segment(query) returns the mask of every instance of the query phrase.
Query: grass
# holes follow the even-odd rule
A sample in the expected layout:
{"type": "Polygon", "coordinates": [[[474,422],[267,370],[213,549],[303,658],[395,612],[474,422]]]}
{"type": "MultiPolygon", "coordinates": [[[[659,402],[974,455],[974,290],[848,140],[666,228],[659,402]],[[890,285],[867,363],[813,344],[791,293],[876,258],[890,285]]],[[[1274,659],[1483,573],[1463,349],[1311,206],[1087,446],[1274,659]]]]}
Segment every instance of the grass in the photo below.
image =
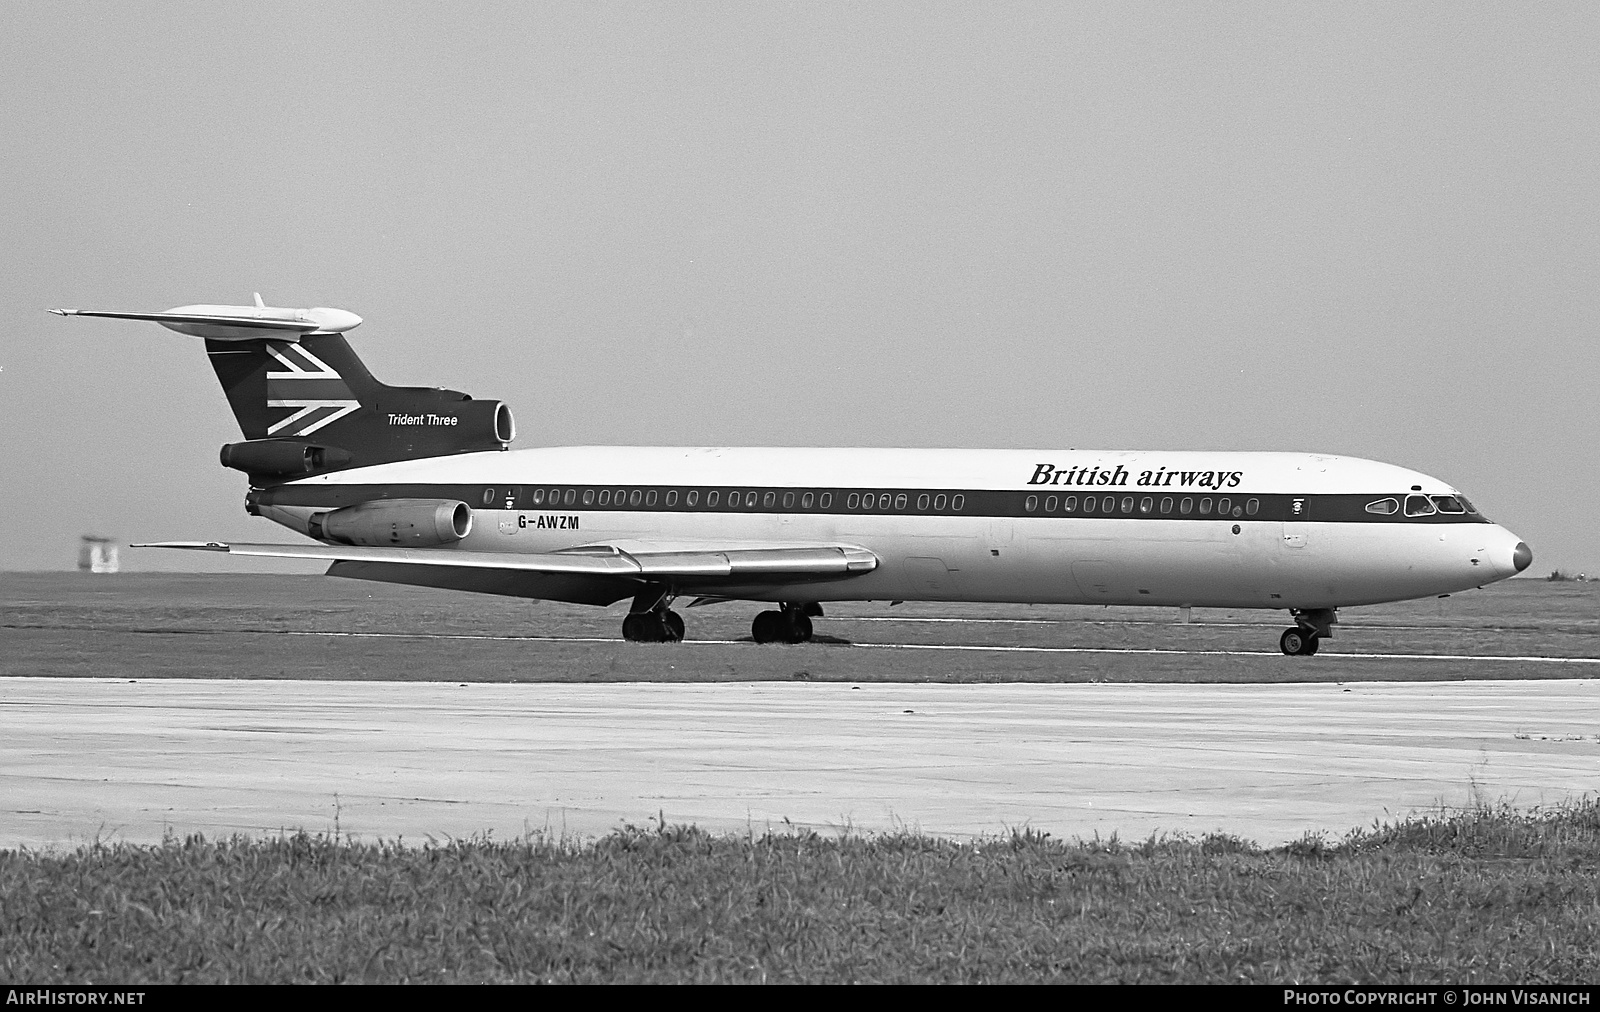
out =
{"type": "Polygon", "coordinates": [[[537,835],[515,843],[479,839],[416,847],[302,834],[258,841],[189,839],[153,846],[95,845],[64,853],[0,850],[0,979],[30,983],[527,981],[684,982],[1005,981],[1138,982],[1582,982],[1600,977],[1600,805],[1592,801],[1528,814],[1495,807],[1410,819],[1331,841],[1313,836],[1270,851],[1230,836],[1066,843],[1030,831],[966,844],[921,836],[715,835],[684,827],[630,828],[584,845],[537,835]]]}
{"type": "Polygon", "coordinates": [[[0,583],[0,676],[220,677],[362,680],[458,680],[504,682],[681,682],[799,680],[846,682],[1265,682],[1565,678],[1595,676],[1597,667],[1487,659],[1510,656],[1600,657],[1600,584],[1513,579],[1453,597],[1343,610],[1337,635],[1313,658],[1286,659],[1277,652],[1278,637],[1288,620],[1282,612],[1196,608],[1192,625],[1177,624],[1174,608],[855,603],[829,604],[814,644],[762,648],[748,642],[755,604],[733,603],[683,611],[693,641],[669,646],[622,643],[618,629],[626,604],[606,609],[306,576],[40,573],[7,575],[0,583]],[[1247,650],[1256,655],[946,651],[866,649],[851,645],[904,644],[1143,650],[1247,650]],[[1361,652],[1472,656],[1476,661],[1416,657],[1373,660],[1345,656],[1361,652]]]}

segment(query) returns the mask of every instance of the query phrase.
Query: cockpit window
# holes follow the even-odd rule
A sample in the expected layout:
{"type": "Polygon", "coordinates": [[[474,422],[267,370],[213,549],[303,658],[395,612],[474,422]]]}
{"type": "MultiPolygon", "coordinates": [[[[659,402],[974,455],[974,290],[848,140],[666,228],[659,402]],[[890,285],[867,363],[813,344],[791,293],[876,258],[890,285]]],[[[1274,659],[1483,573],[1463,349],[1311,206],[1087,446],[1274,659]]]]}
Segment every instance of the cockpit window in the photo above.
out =
{"type": "Polygon", "coordinates": [[[1392,498],[1385,498],[1367,504],[1365,508],[1366,512],[1376,514],[1387,515],[1396,513],[1399,508],[1398,502],[1392,498]]]}
{"type": "Polygon", "coordinates": [[[1415,517],[1431,515],[1437,511],[1427,496],[1421,495],[1408,495],[1405,501],[1405,515],[1409,517],[1415,517]]]}
{"type": "Polygon", "coordinates": [[[1432,501],[1440,513],[1453,514],[1461,514],[1467,512],[1466,508],[1457,497],[1448,495],[1442,496],[1433,496],[1432,501]]]}

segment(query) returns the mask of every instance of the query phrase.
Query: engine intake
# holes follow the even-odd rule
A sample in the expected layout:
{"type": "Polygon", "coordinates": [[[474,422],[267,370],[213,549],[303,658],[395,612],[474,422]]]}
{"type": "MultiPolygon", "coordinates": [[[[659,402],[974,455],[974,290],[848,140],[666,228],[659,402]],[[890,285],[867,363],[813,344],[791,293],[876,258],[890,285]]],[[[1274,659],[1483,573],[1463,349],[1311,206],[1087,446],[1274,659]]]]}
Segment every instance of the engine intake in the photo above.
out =
{"type": "Polygon", "coordinates": [[[452,544],[468,536],[472,525],[472,512],[465,502],[446,500],[396,499],[364,503],[328,512],[313,514],[308,521],[308,533],[319,540],[359,546],[420,548],[452,544]]]}

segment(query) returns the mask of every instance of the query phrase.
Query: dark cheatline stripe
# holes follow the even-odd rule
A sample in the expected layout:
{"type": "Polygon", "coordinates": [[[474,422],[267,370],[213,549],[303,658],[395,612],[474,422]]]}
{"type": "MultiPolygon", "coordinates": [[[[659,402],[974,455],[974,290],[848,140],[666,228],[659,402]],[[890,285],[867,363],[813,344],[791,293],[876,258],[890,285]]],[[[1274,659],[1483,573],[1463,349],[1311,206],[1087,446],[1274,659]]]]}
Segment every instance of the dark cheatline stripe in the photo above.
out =
{"type": "Polygon", "coordinates": [[[252,504],[336,508],[377,500],[401,498],[456,499],[475,507],[532,512],[648,512],[704,514],[941,515],[1007,518],[1305,522],[1416,523],[1489,523],[1482,515],[1437,513],[1421,517],[1367,512],[1367,504],[1384,499],[1403,501],[1404,493],[1297,495],[1125,488],[1089,490],[1000,490],[929,488],[822,488],[816,487],[579,485],[554,481],[547,484],[507,486],[450,484],[286,485],[251,492],[252,504]]]}

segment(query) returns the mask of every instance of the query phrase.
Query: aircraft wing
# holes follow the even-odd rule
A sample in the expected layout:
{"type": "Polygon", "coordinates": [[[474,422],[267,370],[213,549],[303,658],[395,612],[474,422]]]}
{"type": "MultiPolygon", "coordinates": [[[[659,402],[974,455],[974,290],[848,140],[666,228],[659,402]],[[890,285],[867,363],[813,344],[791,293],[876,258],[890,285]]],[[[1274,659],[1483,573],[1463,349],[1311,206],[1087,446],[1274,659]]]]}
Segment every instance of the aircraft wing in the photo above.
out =
{"type": "Polygon", "coordinates": [[[612,577],[642,581],[667,580],[687,582],[701,588],[720,582],[746,583],[753,580],[857,575],[871,571],[878,566],[878,558],[865,548],[848,545],[802,545],[789,547],[716,549],[715,545],[684,546],[628,541],[628,550],[606,545],[595,545],[549,553],[535,554],[323,545],[237,544],[213,542],[168,542],[131,546],[169,548],[218,552],[244,556],[322,560],[337,563],[368,563],[570,576],[612,577]]]}

